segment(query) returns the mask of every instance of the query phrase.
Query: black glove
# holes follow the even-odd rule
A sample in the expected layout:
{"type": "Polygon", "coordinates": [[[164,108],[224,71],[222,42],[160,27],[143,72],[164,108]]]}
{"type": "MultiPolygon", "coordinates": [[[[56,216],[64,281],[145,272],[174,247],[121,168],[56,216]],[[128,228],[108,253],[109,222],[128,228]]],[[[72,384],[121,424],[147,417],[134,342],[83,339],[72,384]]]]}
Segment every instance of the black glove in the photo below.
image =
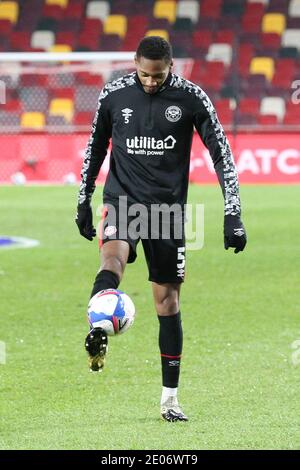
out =
{"type": "Polygon", "coordinates": [[[80,234],[87,239],[91,241],[93,240],[93,239],[96,235],[96,231],[93,225],[93,218],[92,209],[90,205],[89,201],[87,202],[82,203],[84,204],[78,204],[77,209],[77,213],[75,221],[79,229],[80,234]]]}
{"type": "Polygon", "coordinates": [[[226,250],[231,247],[235,248],[234,253],[237,253],[244,250],[244,248],[247,242],[246,232],[242,222],[239,216],[235,215],[225,215],[224,220],[224,247],[226,250]]]}

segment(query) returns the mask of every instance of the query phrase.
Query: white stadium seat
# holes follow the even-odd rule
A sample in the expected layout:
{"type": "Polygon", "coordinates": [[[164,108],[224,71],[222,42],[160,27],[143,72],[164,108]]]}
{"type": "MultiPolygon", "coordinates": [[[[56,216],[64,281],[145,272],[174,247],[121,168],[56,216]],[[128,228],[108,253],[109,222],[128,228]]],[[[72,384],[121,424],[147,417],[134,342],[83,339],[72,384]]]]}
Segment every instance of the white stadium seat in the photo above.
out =
{"type": "Polygon", "coordinates": [[[48,50],[51,46],[52,47],[55,41],[55,35],[52,31],[38,30],[34,32],[33,33],[31,37],[31,46],[32,48],[36,48],[48,50]]]}
{"type": "Polygon", "coordinates": [[[199,1],[193,0],[188,0],[184,1],[182,0],[178,2],[177,7],[177,12],[176,14],[177,18],[189,18],[191,19],[193,23],[197,23],[199,18],[199,1]]]}
{"type": "Polygon", "coordinates": [[[109,15],[110,13],[110,6],[109,2],[105,1],[91,1],[87,4],[86,15],[88,18],[99,19],[104,22],[109,15]]]}
{"type": "Polygon", "coordinates": [[[260,114],[265,115],[276,115],[278,119],[278,121],[282,121],[285,114],[285,102],[283,98],[279,97],[264,97],[261,102],[260,109],[260,114]]]}
{"type": "Polygon", "coordinates": [[[283,47],[295,47],[299,49],[300,51],[300,29],[286,29],[283,33],[281,43],[283,47]]]}
{"type": "Polygon", "coordinates": [[[300,0],[291,0],[289,6],[288,13],[290,17],[300,17],[300,0]]]}
{"type": "Polygon", "coordinates": [[[209,61],[220,61],[224,62],[225,65],[229,65],[231,63],[232,57],[232,49],[231,45],[223,43],[213,43],[209,46],[208,53],[206,59],[209,61]]]}

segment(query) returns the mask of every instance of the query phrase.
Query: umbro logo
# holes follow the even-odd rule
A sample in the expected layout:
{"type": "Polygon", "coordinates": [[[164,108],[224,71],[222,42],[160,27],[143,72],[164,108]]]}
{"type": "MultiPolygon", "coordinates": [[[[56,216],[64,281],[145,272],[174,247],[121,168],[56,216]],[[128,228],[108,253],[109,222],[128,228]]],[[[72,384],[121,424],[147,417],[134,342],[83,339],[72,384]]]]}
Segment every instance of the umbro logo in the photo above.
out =
{"type": "Polygon", "coordinates": [[[124,123],[127,124],[129,123],[129,118],[132,116],[133,110],[129,108],[125,108],[123,109],[122,110],[122,115],[124,118],[124,123]]]}
{"type": "Polygon", "coordinates": [[[238,236],[240,237],[244,235],[244,229],[242,228],[238,228],[234,229],[234,235],[238,236]]]}

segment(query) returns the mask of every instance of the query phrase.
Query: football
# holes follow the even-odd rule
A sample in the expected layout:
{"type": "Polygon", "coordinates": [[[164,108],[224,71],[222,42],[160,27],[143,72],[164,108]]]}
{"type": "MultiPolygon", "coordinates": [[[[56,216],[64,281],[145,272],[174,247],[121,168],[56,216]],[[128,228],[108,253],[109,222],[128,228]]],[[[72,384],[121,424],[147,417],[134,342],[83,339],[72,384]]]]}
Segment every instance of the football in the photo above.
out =
{"type": "Polygon", "coordinates": [[[128,295],[121,291],[113,289],[107,289],[99,292],[92,297],[88,306],[88,320],[91,328],[102,328],[110,336],[121,334],[128,330],[134,321],[135,315],[135,307],[132,301],[128,295]]]}

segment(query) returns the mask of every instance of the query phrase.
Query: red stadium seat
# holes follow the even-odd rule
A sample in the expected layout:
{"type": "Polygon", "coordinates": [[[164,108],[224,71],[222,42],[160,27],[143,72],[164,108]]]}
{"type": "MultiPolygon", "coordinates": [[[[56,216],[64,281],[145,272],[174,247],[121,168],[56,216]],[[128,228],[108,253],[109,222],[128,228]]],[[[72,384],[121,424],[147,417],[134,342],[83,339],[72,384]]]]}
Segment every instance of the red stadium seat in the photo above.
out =
{"type": "Polygon", "coordinates": [[[57,20],[61,20],[64,15],[65,11],[61,6],[57,5],[49,5],[45,4],[43,7],[42,14],[43,17],[56,19],[57,20]]]}
{"type": "Polygon", "coordinates": [[[74,32],[70,31],[63,32],[61,31],[56,34],[55,40],[56,44],[65,44],[71,46],[72,49],[74,49],[77,43],[77,36],[74,32]]]}
{"type": "Polygon", "coordinates": [[[92,112],[86,112],[82,111],[75,114],[73,121],[74,124],[84,126],[91,126],[92,123],[94,118],[94,113],[92,112]]]}
{"type": "Polygon", "coordinates": [[[213,18],[217,19],[221,17],[221,14],[222,0],[203,0],[202,2],[201,0],[200,11],[200,17],[204,17],[213,18]]]}
{"type": "Polygon", "coordinates": [[[214,42],[214,35],[212,31],[210,30],[195,30],[192,36],[192,43],[194,47],[195,48],[199,48],[204,49],[207,51],[210,44],[214,42]]]}
{"type": "Polygon", "coordinates": [[[274,125],[278,124],[278,121],[277,116],[273,115],[259,115],[258,118],[258,124],[263,125],[274,125]]]}
{"type": "Polygon", "coordinates": [[[259,113],[260,104],[260,100],[259,99],[249,98],[244,98],[239,101],[238,107],[240,114],[247,114],[257,116],[259,113]]]}
{"type": "Polygon", "coordinates": [[[232,45],[233,45],[235,37],[235,35],[233,31],[231,30],[221,30],[217,32],[216,33],[216,34],[213,42],[218,43],[226,43],[232,45]]]}

